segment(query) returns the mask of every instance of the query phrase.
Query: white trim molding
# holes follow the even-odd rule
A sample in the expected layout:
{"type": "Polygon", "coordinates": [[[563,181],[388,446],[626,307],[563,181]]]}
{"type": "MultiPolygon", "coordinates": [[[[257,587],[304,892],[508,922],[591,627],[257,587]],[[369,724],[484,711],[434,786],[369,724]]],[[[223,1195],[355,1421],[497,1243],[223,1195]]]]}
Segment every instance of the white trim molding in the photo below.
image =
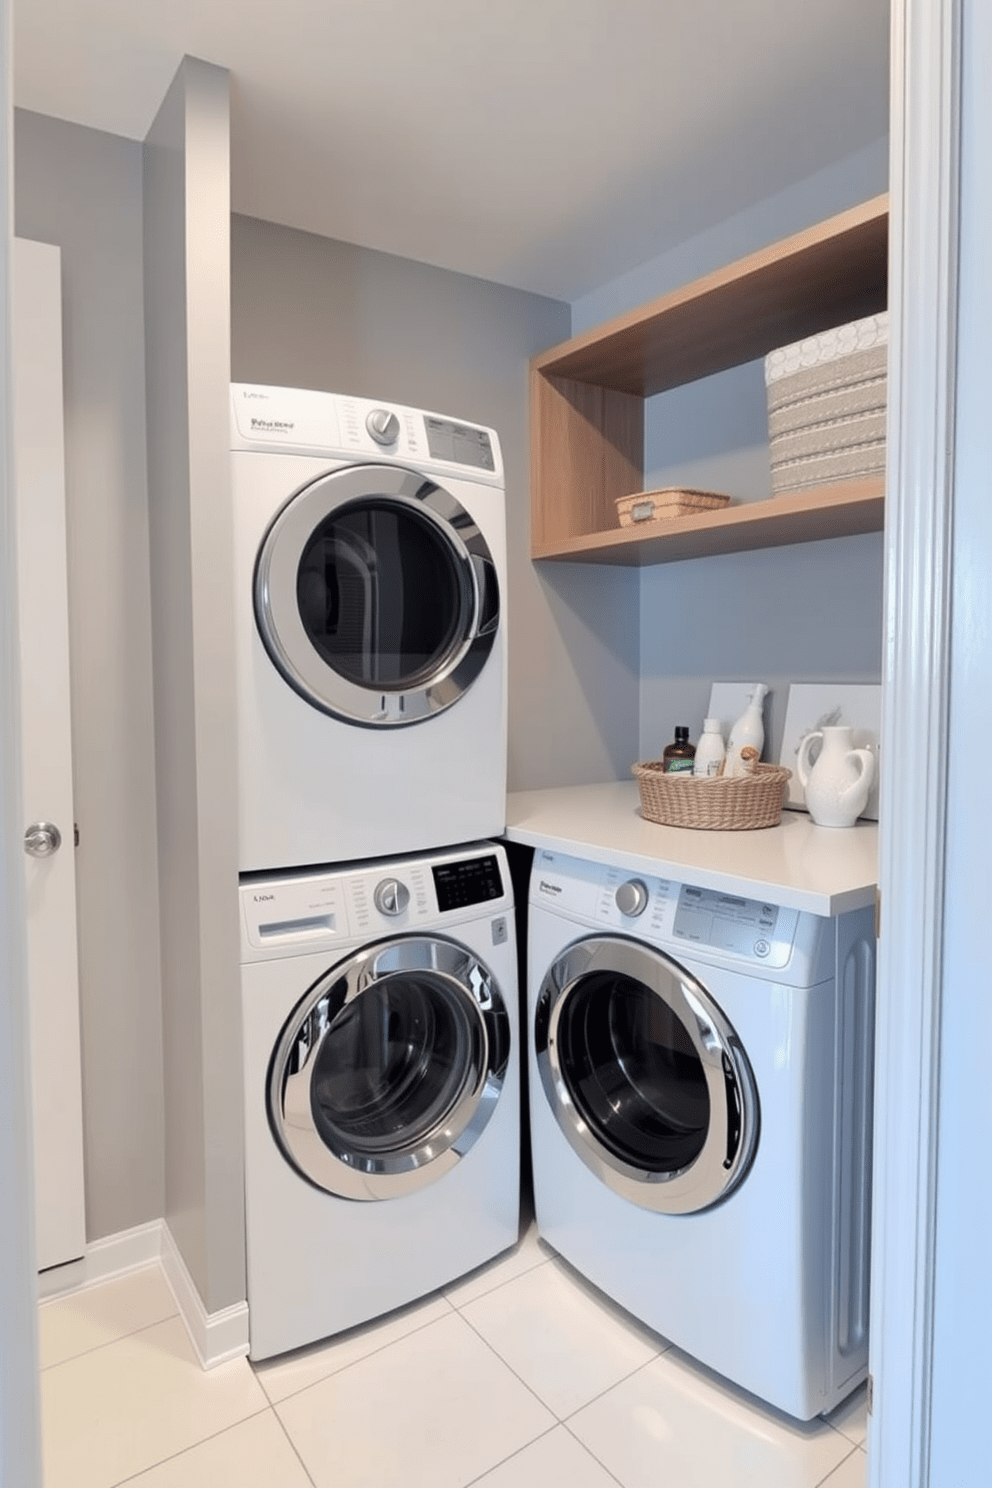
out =
{"type": "Polygon", "coordinates": [[[193,1347],[203,1368],[208,1369],[231,1359],[247,1355],[249,1348],[248,1307],[245,1301],[213,1313],[208,1313],[165,1220],[159,1219],[97,1241],[88,1246],[84,1258],[41,1273],[39,1280],[39,1296],[46,1300],[86,1288],[153,1264],[159,1265],[169,1286],[193,1347]]]}
{"type": "Polygon", "coordinates": [[[168,1227],[164,1220],[162,1226],[162,1267],[194,1348],[204,1369],[208,1369],[234,1358],[246,1355],[249,1349],[248,1313],[247,1302],[243,1301],[213,1313],[208,1313],[168,1227]]]}
{"type": "Polygon", "coordinates": [[[873,1411],[869,1427],[869,1488],[928,1488],[929,1464],[943,934],[953,517],[959,118],[959,0],[893,0],[889,303],[891,318],[886,536],[886,606],[882,729],[887,761],[880,811],[881,928],[877,1009],[871,1337],[869,1366],[873,1381],[873,1411]]]}

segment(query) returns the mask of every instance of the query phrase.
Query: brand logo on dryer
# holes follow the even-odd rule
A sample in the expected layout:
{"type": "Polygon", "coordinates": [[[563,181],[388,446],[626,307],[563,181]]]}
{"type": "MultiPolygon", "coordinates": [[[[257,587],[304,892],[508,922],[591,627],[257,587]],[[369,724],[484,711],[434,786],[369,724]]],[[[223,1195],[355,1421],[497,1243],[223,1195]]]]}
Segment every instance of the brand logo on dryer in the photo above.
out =
{"type": "Polygon", "coordinates": [[[291,421],[271,420],[251,416],[251,430],[260,430],[268,432],[292,430],[295,426],[295,422],[291,421]]]}
{"type": "Polygon", "coordinates": [[[554,896],[559,896],[562,892],[562,887],[560,884],[551,882],[542,878],[539,881],[539,892],[554,896]]]}
{"type": "Polygon", "coordinates": [[[274,893],[257,893],[253,895],[253,902],[258,903],[274,901],[276,897],[274,893]]]}

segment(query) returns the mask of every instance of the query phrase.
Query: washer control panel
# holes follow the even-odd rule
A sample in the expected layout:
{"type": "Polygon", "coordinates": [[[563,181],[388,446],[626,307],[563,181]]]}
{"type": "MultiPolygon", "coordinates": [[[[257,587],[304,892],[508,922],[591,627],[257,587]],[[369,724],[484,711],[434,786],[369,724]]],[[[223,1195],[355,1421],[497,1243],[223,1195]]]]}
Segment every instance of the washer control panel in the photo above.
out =
{"type": "Polygon", "coordinates": [[[284,872],[271,877],[245,876],[240,884],[242,963],[325,950],[429,926],[452,927],[474,920],[492,920],[494,945],[509,939],[513,896],[506,855],[498,844],[482,843],[415,857],[386,859],[378,863],[300,873],[284,872]]]}
{"type": "Polygon", "coordinates": [[[787,965],[795,934],[798,912],[757,901],[683,884],[679,891],[672,928],[673,937],[690,945],[726,951],[749,960],[777,967],[787,965]]]}
{"type": "Polygon", "coordinates": [[[605,865],[591,863],[548,850],[536,850],[530,886],[530,902],[588,923],[670,947],[675,957],[695,951],[723,960],[778,970],[788,967],[797,947],[797,933],[803,924],[803,956],[812,955],[818,939],[817,918],[771,903],[605,865]]]}

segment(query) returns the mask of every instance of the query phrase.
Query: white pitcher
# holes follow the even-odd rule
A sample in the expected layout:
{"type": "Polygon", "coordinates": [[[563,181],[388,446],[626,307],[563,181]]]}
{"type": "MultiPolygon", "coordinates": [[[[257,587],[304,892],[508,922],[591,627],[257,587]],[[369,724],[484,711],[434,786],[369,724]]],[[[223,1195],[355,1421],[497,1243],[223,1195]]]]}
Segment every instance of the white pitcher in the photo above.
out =
{"type": "Polygon", "coordinates": [[[853,747],[853,728],[849,726],[826,726],[809,734],[803,739],[798,753],[797,772],[805,793],[806,802],[811,818],[819,825],[831,827],[852,826],[866,806],[875,773],[875,757],[871,750],[853,747]],[[809,758],[811,746],[818,740],[822,741],[821,751],[811,768],[809,758]]]}

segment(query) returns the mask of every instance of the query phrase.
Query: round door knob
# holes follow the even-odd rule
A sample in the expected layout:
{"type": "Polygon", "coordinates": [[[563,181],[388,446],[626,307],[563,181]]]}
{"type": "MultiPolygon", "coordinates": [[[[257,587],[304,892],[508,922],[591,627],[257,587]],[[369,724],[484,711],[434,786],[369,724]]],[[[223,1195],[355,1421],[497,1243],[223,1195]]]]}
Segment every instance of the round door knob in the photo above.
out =
{"type": "Polygon", "coordinates": [[[386,409],[374,409],[368,415],[366,421],[366,427],[371,437],[379,444],[386,445],[394,442],[398,435],[400,427],[399,420],[396,414],[386,409]]]}
{"type": "Polygon", "coordinates": [[[409,890],[402,882],[394,878],[388,878],[381,881],[376,887],[374,894],[374,901],[377,908],[380,912],[388,916],[398,916],[406,909],[410,898],[409,890]]]}
{"type": "Polygon", "coordinates": [[[23,842],[25,852],[29,855],[39,858],[51,857],[61,847],[62,837],[59,828],[52,823],[41,821],[31,824],[25,831],[23,842]]]}
{"type": "Polygon", "coordinates": [[[634,918],[643,912],[648,902],[648,890],[643,881],[636,879],[631,879],[620,885],[615,892],[615,901],[621,913],[627,917],[634,918]]]}

